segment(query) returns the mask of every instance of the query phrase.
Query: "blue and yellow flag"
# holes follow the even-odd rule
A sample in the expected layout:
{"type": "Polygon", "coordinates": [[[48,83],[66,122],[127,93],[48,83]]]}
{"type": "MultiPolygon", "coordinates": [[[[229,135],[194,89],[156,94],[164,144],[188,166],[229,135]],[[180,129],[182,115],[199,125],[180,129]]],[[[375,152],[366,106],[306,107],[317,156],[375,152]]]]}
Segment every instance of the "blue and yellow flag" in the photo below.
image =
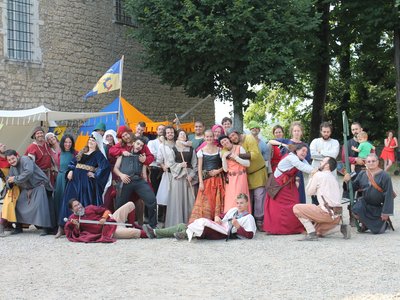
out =
{"type": "Polygon", "coordinates": [[[100,79],[92,90],[87,93],[84,97],[85,101],[88,97],[94,96],[98,94],[104,93],[119,89],[121,88],[122,72],[122,59],[118,61],[110,68],[107,71],[100,79]]]}

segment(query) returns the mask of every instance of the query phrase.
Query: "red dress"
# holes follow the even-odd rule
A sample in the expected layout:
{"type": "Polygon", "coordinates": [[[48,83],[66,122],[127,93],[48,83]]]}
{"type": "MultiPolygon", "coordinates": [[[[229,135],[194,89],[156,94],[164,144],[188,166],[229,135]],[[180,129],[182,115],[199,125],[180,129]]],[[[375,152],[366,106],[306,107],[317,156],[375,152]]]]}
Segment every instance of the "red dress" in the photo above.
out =
{"type": "Polygon", "coordinates": [[[267,233],[281,235],[302,233],[305,229],[293,212],[293,206],[300,203],[299,193],[295,183],[295,177],[298,169],[293,167],[293,168],[285,172],[276,179],[276,180],[281,186],[289,181],[291,182],[287,184],[278,192],[274,200],[267,192],[264,207],[264,224],[263,228],[267,233]]]}
{"type": "Polygon", "coordinates": [[[391,160],[393,163],[395,160],[395,153],[394,148],[390,148],[391,146],[395,146],[395,140],[392,138],[390,142],[388,147],[384,147],[380,156],[383,160],[391,160]]]}

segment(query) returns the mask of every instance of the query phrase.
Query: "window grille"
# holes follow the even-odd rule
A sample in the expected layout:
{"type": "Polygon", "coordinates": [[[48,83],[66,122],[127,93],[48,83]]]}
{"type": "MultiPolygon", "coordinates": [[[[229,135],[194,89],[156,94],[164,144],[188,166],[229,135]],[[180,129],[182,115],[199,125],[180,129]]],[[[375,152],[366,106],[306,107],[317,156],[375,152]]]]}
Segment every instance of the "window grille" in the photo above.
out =
{"type": "Polygon", "coordinates": [[[125,1],[123,0],[115,0],[115,23],[117,23],[129,26],[136,27],[137,25],[131,17],[126,12],[124,7],[125,1]]]}
{"type": "Polygon", "coordinates": [[[31,61],[33,52],[32,47],[33,43],[32,20],[33,15],[32,10],[33,4],[32,6],[31,0],[7,0],[7,16],[8,20],[7,27],[7,48],[9,58],[24,61],[31,61]]]}

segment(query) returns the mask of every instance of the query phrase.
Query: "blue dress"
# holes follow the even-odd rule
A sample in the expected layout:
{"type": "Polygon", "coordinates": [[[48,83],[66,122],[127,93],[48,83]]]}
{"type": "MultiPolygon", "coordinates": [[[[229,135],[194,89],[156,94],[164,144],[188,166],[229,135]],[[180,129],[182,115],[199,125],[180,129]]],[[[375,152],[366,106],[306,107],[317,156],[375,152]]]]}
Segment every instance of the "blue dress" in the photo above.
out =
{"type": "MultiPolygon", "coordinates": [[[[296,175],[296,176],[300,178],[300,181],[298,189],[299,193],[300,201],[300,203],[306,204],[306,199],[305,188],[303,172],[299,171],[298,171],[296,175]]],[[[299,144],[289,139],[283,138],[282,139],[278,138],[279,139],[274,139],[282,143],[287,144],[299,144]]],[[[311,156],[309,147],[308,143],[300,142],[306,145],[308,150],[307,155],[305,159],[310,163],[311,163],[311,156]]],[[[284,146],[281,150],[281,152],[282,156],[288,153],[290,151],[286,148],[284,146]]]]}
{"type": "Polygon", "coordinates": [[[59,221],[59,225],[65,225],[64,218],[68,217],[72,213],[68,207],[68,203],[70,199],[74,198],[80,201],[83,206],[85,207],[89,205],[101,206],[103,203],[102,195],[110,174],[110,167],[109,163],[102,153],[97,150],[88,155],[84,154],[79,162],[77,161],[76,157],[69,163],[67,173],[71,170],[73,171],[73,176],[72,180],[67,182],[60,210],[59,221]],[[89,170],[75,167],[78,165],[76,164],[84,165],[84,167],[94,168],[95,179],[87,176],[89,170]]]}

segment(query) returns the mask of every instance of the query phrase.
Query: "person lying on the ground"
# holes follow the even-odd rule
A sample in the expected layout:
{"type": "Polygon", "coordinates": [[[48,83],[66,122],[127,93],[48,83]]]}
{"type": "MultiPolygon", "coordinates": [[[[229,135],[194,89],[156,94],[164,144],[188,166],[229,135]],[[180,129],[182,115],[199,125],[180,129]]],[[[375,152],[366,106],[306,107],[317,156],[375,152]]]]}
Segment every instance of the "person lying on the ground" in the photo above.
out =
{"type": "Polygon", "coordinates": [[[126,221],[129,213],[133,211],[135,207],[133,203],[129,202],[119,208],[112,215],[110,211],[103,207],[91,205],[84,207],[82,205],[77,199],[71,199],[68,204],[73,214],[71,215],[66,223],[64,228],[67,239],[72,242],[80,242],[91,243],[98,242],[109,243],[114,242],[118,239],[147,238],[147,236],[145,232],[136,228],[129,228],[123,225],[116,225],[106,224],[115,222],[119,224],[124,224],[126,221]],[[97,221],[97,224],[91,224],[80,222],[81,220],[86,221],[97,221]]]}
{"type": "Polygon", "coordinates": [[[244,194],[238,194],[236,202],[237,204],[235,208],[230,209],[222,218],[216,217],[215,222],[205,218],[199,218],[187,226],[182,223],[168,228],[160,229],[153,229],[146,225],[142,226],[149,238],[159,238],[174,237],[179,240],[185,239],[189,239],[190,242],[193,237],[201,239],[209,239],[211,240],[244,238],[251,239],[253,238],[256,232],[256,226],[254,217],[248,212],[248,197],[244,194]]]}
{"type": "Polygon", "coordinates": [[[318,202],[318,206],[314,204],[297,204],[293,206],[293,211],[296,216],[303,225],[307,232],[307,234],[303,240],[308,241],[314,241],[318,240],[318,237],[322,237],[340,230],[346,240],[351,236],[350,225],[339,225],[342,213],[340,187],[335,175],[331,172],[336,169],[337,163],[335,159],[331,157],[325,157],[321,162],[319,169],[309,180],[309,182],[306,188],[306,193],[309,195],[316,195],[318,202]]]}

